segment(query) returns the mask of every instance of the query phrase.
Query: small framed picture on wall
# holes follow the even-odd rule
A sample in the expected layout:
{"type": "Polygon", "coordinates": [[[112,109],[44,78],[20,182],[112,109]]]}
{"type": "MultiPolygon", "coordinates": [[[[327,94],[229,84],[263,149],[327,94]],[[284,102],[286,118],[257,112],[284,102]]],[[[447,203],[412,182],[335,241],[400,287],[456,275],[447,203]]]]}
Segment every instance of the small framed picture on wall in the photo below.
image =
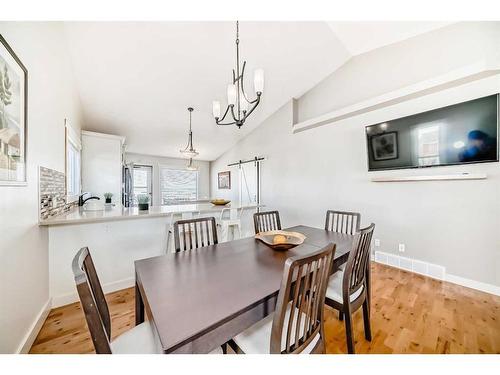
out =
{"type": "Polygon", "coordinates": [[[390,132],[385,132],[381,134],[371,136],[370,140],[373,158],[376,161],[398,159],[398,134],[395,130],[390,132]]]}
{"type": "Polygon", "coordinates": [[[223,172],[219,172],[218,175],[218,188],[221,189],[231,189],[231,173],[230,171],[227,171],[223,172]]]}

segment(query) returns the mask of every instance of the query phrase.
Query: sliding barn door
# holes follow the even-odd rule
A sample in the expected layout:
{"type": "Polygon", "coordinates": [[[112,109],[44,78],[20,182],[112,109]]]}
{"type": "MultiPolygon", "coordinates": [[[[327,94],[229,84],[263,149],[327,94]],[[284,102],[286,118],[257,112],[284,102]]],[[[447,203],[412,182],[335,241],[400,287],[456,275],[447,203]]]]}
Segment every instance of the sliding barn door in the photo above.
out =
{"type": "Polygon", "coordinates": [[[252,162],[239,165],[239,189],[240,205],[255,205],[260,204],[260,162],[252,162]]]}

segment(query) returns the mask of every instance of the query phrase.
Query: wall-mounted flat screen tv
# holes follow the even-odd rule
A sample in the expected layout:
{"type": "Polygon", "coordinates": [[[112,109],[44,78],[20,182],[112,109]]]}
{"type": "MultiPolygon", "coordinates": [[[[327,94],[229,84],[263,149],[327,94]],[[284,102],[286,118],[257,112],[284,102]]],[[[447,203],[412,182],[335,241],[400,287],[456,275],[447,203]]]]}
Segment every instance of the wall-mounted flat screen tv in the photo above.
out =
{"type": "Polygon", "coordinates": [[[417,114],[366,127],[369,171],[393,169],[415,168],[498,161],[499,94],[489,96],[417,114]]]}

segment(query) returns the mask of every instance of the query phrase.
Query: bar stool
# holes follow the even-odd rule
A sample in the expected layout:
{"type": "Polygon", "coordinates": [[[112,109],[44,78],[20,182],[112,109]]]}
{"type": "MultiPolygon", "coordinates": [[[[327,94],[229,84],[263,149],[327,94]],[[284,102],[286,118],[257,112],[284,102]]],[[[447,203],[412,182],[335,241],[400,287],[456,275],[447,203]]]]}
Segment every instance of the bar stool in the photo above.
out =
{"type": "Polygon", "coordinates": [[[241,238],[242,234],[241,225],[241,216],[242,218],[243,207],[238,208],[223,208],[220,217],[217,221],[217,225],[220,229],[221,235],[221,242],[227,242],[229,239],[229,232],[231,229],[232,240],[241,238]],[[235,232],[236,228],[238,232],[238,237],[236,237],[235,232]]]}

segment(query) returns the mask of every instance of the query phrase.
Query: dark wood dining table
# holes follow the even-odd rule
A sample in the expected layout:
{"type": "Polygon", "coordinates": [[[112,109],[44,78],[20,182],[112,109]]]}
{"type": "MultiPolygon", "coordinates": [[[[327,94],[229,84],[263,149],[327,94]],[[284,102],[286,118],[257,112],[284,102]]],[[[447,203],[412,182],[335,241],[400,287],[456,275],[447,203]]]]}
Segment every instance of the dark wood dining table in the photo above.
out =
{"type": "Polygon", "coordinates": [[[146,315],[153,325],[163,353],[208,353],[274,311],[282,277],[285,261],[289,257],[311,253],[331,243],[337,244],[334,259],[334,268],[346,262],[353,242],[354,236],[301,225],[284,230],[300,232],[306,236],[304,243],[292,249],[282,252],[273,250],[266,245],[252,237],[212,245],[194,250],[175,253],[135,261],[136,285],[136,324],[143,323],[146,315]]]}

